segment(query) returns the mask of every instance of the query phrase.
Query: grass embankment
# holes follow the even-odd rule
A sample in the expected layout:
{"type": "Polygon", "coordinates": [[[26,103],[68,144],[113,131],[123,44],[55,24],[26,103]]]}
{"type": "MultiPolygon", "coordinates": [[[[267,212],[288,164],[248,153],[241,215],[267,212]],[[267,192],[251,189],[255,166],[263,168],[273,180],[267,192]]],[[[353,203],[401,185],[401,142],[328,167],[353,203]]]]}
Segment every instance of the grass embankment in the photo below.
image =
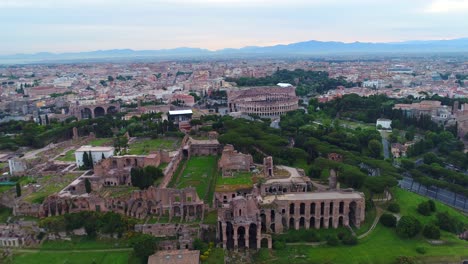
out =
{"type": "Polygon", "coordinates": [[[89,141],[88,145],[95,146],[111,146],[113,142],[113,139],[111,138],[99,138],[89,141]]]}
{"type": "Polygon", "coordinates": [[[66,152],[64,156],[57,158],[58,161],[70,162],[74,162],[75,160],[75,150],[73,149],[74,150],[70,150],[66,152]]]}
{"type": "Polygon", "coordinates": [[[150,153],[151,151],[155,151],[160,149],[169,150],[176,150],[180,143],[179,139],[158,138],[156,139],[148,139],[138,140],[130,144],[129,145],[129,149],[128,154],[133,155],[146,155],[150,153]]]}

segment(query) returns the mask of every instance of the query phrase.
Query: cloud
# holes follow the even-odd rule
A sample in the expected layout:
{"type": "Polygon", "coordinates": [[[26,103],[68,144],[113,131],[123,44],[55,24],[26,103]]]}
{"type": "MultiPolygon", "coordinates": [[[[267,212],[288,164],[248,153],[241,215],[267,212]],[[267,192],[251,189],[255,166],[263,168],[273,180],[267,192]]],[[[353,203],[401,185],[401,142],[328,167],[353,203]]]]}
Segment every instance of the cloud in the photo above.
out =
{"type": "Polygon", "coordinates": [[[436,0],[432,2],[423,10],[428,13],[449,13],[460,12],[464,12],[468,11],[468,0],[436,0]]]}

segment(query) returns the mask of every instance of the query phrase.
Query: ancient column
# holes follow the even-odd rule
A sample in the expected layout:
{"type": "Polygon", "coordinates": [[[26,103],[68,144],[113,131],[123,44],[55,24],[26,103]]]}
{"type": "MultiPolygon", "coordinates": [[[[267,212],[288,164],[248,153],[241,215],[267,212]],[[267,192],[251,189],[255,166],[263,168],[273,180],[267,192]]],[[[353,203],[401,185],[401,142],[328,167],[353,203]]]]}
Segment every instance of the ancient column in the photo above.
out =
{"type": "Polygon", "coordinates": [[[223,221],[221,225],[222,231],[221,230],[222,234],[222,238],[223,248],[225,249],[227,246],[227,237],[226,232],[227,224],[224,222],[223,221]]]}

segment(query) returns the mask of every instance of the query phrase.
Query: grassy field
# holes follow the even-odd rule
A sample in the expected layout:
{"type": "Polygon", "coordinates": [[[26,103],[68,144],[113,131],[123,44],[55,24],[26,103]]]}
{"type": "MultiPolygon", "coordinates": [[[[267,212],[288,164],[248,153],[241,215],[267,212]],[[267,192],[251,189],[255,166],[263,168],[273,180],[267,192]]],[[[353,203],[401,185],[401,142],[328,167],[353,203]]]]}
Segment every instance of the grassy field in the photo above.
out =
{"type": "Polygon", "coordinates": [[[334,247],[326,246],[315,247],[307,246],[289,246],[274,251],[273,256],[263,255],[258,259],[257,263],[271,263],[273,259],[275,263],[332,263],[337,264],[344,263],[348,264],[357,263],[379,263],[384,264],[389,263],[395,263],[396,256],[411,256],[417,258],[420,263],[439,263],[442,261],[452,261],[456,262],[468,257],[467,242],[460,241],[445,245],[434,246],[421,239],[413,239],[403,240],[398,237],[393,229],[386,228],[379,224],[371,235],[360,241],[358,245],[354,246],[338,246],[334,247]],[[418,254],[416,250],[419,247],[424,247],[427,251],[425,255],[418,254]]]}
{"type": "Polygon", "coordinates": [[[75,150],[71,150],[67,151],[65,155],[62,157],[57,158],[57,160],[67,162],[74,162],[75,160],[75,150]]]}
{"type": "Polygon", "coordinates": [[[146,155],[150,153],[150,151],[153,151],[161,149],[170,150],[175,150],[178,146],[180,144],[180,140],[176,139],[166,139],[168,138],[161,139],[157,138],[159,139],[150,139],[138,140],[130,144],[129,145],[129,149],[128,154],[135,155],[146,155]]]}
{"type": "Polygon", "coordinates": [[[48,196],[61,190],[79,176],[76,174],[66,174],[62,177],[58,176],[50,176],[52,175],[45,176],[41,179],[37,180],[42,187],[37,191],[28,195],[28,196],[24,197],[24,200],[33,203],[41,203],[48,196]]]}
{"type": "Polygon", "coordinates": [[[12,215],[12,209],[6,207],[0,206],[0,223],[5,223],[8,219],[8,217],[12,215]]]}
{"type": "Polygon", "coordinates": [[[70,264],[97,263],[95,264],[125,264],[129,263],[131,251],[108,252],[105,251],[101,252],[83,252],[61,251],[44,251],[46,250],[35,253],[21,253],[16,255],[13,259],[12,263],[17,264],[36,264],[40,263],[55,264],[61,264],[65,263],[70,264]]]}
{"type": "Polygon", "coordinates": [[[191,157],[187,162],[186,168],[177,180],[175,187],[178,188],[183,188],[191,186],[196,188],[197,193],[201,199],[210,200],[209,190],[210,185],[212,181],[217,175],[217,161],[218,157],[214,156],[200,156],[196,157],[191,157]]]}
{"type": "MultiPolygon", "coordinates": [[[[424,224],[432,222],[436,220],[435,213],[430,216],[423,216],[417,212],[417,206],[422,202],[429,200],[429,198],[421,196],[411,192],[404,190],[400,188],[394,188],[392,191],[395,200],[399,203],[400,207],[400,215],[411,215],[416,217],[424,224]]],[[[462,214],[458,211],[440,202],[435,201],[436,205],[436,212],[443,212],[447,211],[451,215],[455,216],[466,224],[468,224],[468,218],[462,214]]]]}
{"type": "Polygon", "coordinates": [[[96,138],[98,139],[90,140],[88,144],[92,146],[111,146],[113,142],[113,139],[111,138],[96,138]]]}
{"type": "Polygon", "coordinates": [[[253,184],[252,178],[252,174],[247,172],[239,173],[234,173],[236,174],[232,177],[222,177],[221,173],[219,173],[216,184],[216,191],[219,192],[225,192],[234,191],[239,189],[243,189],[252,188],[253,184]]]}
{"type": "Polygon", "coordinates": [[[72,237],[72,241],[53,241],[47,240],[41,245],[41,249],[46,250],[74,250],[97,249],[101,249],[122,248],[127,248],[131,246],[123,239],[114,239],[110,238],[106,239],[90,239],[86,237],[81,237],[75,236],[77,237],[72,237]]]}
{"type": "MultiPolygon", "coordinates": [[[[348,246],[342,245],[334,247],[328,246],[310,247],[312,246],[290,246],[273,251],[273,253],[261,252],[257,255],[257,263],[270,263],[273,259],[275,263],[380,263],[384,264],[389,263],[395,263],[395,259],[399,256],[408,256],[412,257],[419,263],[459,263],[464,259],[468,258],[468,242],[459,239],[453,234],[442,231],[441,239],[446,243],[439,245],[431,245],[421,234],[412,239],[402,239],[398,237],[394,229],[384,227],[379,224],[366,238],[359,240],[359,244],[355,246],[348,246]],[[426,254],[421,254],[416,251],[417,248],[425,248],[426,254]]],[[[418,195],[398,188],[394,188],[393,193],[394,197],[400,205],[402,215],[412,215],[418,218],[423,224],[435,221],[435,216],[423,216],[417,213],[416,208],[419,203],[428,199],[418,195]]],[[[461,213],[443,204],[436,202],[437,211],[441,212],[446,211],[467,223],[468,219],[461,213]]]]}
{"type": "Polygon", "coordinates": [[[213,248],[210,255],[206,261],[200,263],[205,264],[223,264],[224,262],[224,249],[220,248],[213,248]]]}

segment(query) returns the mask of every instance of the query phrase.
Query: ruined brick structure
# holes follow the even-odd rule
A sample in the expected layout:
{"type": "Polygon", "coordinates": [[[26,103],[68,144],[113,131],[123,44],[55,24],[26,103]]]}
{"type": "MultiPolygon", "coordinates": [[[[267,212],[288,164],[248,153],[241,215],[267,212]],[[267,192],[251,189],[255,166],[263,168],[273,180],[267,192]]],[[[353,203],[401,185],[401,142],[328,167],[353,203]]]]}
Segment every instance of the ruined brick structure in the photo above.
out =
{"type": "Polygon", "coordinates": [[[135,231],[140,232],[151,235],[157,237],[177,237],[177,243],[174,247],[173,243],[170,243],[169,247],[164,247],[164,249],[174,249],[178,248],[185,249],[193,249],[193,244],[194,238],[198,238],[201,236],[199,234],[200,230],[198,226],[194,227],[188,224],[157,223],[153,224],[147,224],[135,225],[135,231]]]}
{"type": "MultiPolygon", "coordinates": [[[[365,194],[351,190],[340,190],[335,188],[325,191],[312,191],[312,183],[302,170],[279,165],[276,170],[281,171],[282,177],[271,177],[266,173],[266,181],[258,184],[249,190],[233,190],[229,192],[215,192],[215,204],[218,208],[218,239],[226,249],[271,247],[271,233],[282,233],[287,229],[332,228],[353,225],[359,227],[365,218],[365,194]],[[285,177],[286,172],[289,176],[285,177]]],[[[342,157],[337,154],[333,154],[328,157],[336,161],[341,161],[342,157]]],[[[272,159],[264,164],[272,166],[272,159]]]]}
{"type": "Polygon", "coordinates": [[[57,194],[47,197],[41,205],[22,203],[15,207],[14,215],[29,215],[39,217],[45,217],[83,211],[98,211],[105,212],[110,211],[141,219],[150,215],[157,216],[167,216],[170,220],[174,217],[179,217],[189,221],[202,218],[204,214],[204,203],[198,196],[194,188],[177,189],[149,187],[147,190],[135,191],[127,195],[119,197],[102,197],[95,194],[83,195],[79,196],[67,195],[61,196],[57,194]]]}
{"type": "Polygon", "coordinates": [[[244,114],[248,114],[257,115],[261,117],[270,117],[279,116],[291,111],[297,110],[299,100],[295,93],[295,87],[278,87],[274,86],[272,87],[254,87],[236,90],[228,90],[228,104],[229,112],[240,112],[244,114]]]}
{"type": "Polygon", "coordinates": [[[153,166],[157,167],[163,162],[169,163],[171,160],[168,152],[164,151],[159,151],[148,155],[135,155],[115,156],[102,160],[98,163],[94,165],[94,174],[101,178],[104,186],[131,185],[130,174],[130,170],[134,167],[138,167],[142,168],[148,166],[153,166]]]}
{"type": "Polygon", "coordinates": [[[222,152],[222,156],[218,162],[218,167],[222,172],[222,176],[233,176],[234,172],[246,172],[250,171],[250,168],[253,164],[253,159],[250,154],[246,154],[240,153],[234,150],[234,146],[228,144],[224,148],[222,152]]]}
{"type": "Polygon", "coordinates": [[[106,115],[107,114],[111,114],[120,112],[120,104],[116,103],[101,103],[103,104],[87,105],[74,105],[70,106],[70,113],[75,116],[78,120],[90,118],[94,118],[106,115]]]}
{"type": "Polygon", "coordinates": [[[188,158],[193,155],[194,156],[201,156],[218,155],[221,153],[222,147],[218,140],[213,138],[212,139],[204,140],[199,140],[188,137],[189,138],[183,140],[183,153],[184,157],[188,158]],[[186,142],[184,145],[184,141],[186,142]]]}

